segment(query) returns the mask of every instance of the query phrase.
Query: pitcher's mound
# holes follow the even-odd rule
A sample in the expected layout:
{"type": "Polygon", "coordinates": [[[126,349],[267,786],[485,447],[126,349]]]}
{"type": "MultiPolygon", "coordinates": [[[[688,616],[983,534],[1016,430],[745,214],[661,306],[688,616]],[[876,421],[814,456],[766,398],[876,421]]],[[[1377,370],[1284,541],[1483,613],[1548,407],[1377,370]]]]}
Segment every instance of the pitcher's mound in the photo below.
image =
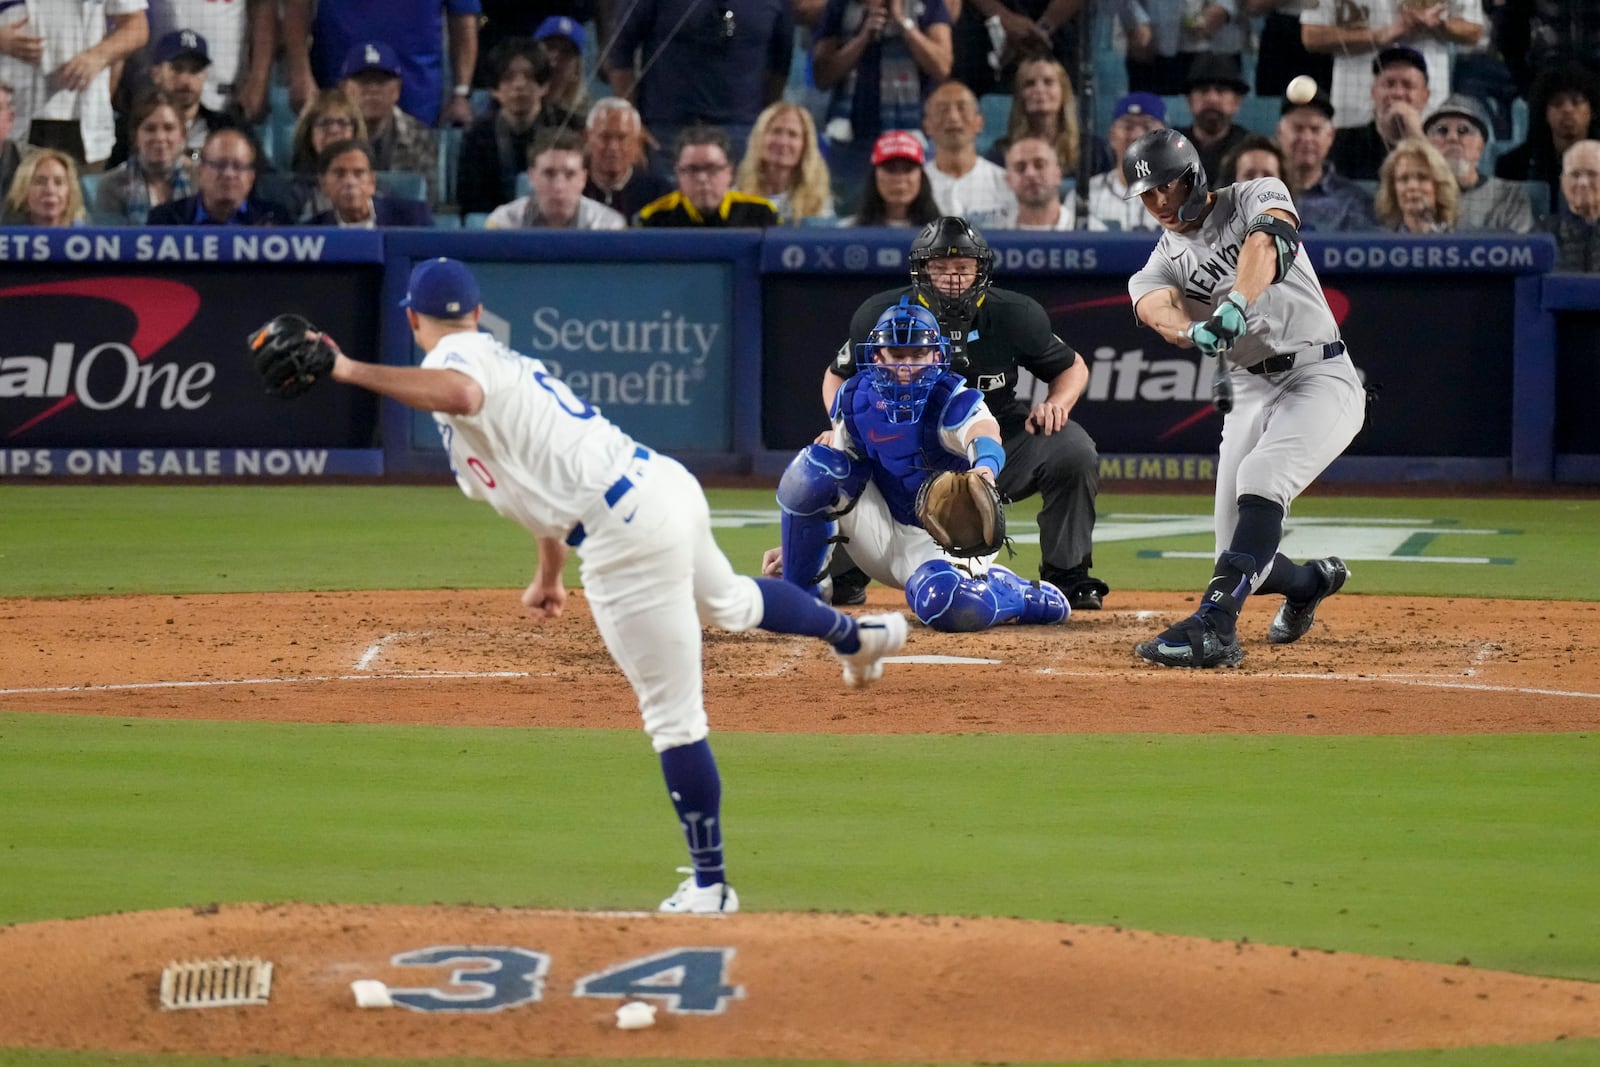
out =
{"type": "Polygon", "coordinates": [[[809,1058],[883,1062],[1092,1060],[1143,1057],[1263,1057],[1542,1041],[1600,1035],[1600,985],[1328,952],[1160,935],[1132,930],[1019,920],[764,913],[703,917],[484,908],[249,904],[55,921],[1,928],[0,1045],[224,1055],[555,1057],[809,1058]],[[273,963],[273,985],[267,1005],[162,1011],[157,996],[161,970],[172,961],[256,956],[273,963]],[[613,1012],[627,998],[659,1004],[654,1027],[618,1030],[613,1012]],[[387,982],[397,1007],[358,1009],[349,984],[358,978],[387,982]]]}

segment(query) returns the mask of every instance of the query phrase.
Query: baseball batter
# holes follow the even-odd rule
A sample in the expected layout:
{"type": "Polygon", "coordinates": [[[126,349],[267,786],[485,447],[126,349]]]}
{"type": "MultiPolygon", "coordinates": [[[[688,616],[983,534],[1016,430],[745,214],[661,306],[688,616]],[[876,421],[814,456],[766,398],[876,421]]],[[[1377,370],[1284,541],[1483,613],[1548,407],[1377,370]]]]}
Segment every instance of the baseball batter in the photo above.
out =
{"type": "Polygon", "coordinates": [[[915,501],[925,482],[939,472],[975,469],[992,486],[1007,462],[999,427],[979,392],[951,371],[952,347],[932,312],[907,296],[883,312],[859,348],[859,372],[846,380],[832,399],[832,445],[812,444],[801,450],[783,474],[777,495],[781,510],[782,549],[768,553],[763,566],[818,597],[824,596],[821,582],[835,543],[846,541],[854,561],[870,578],[902,590],[917,617],[931,628],[949,632],[978,631],[1003,622],[1054,623],[1066,620],[1071,610],[1063,591],[1048,582],[1027,582],[986,555],[968,561],[948,554],[919,522],[915,501]]]}
{"type": "Polygon", "coordinates": [[[1135,648],[1139,657],[1164,666],[1202,668],[1237,665],[1245,656],[1235,631],[1246,596],[1255,591],[1281,594],[1286,598],[1269,628],[1268,640],[1280,644],[1295,641],[1310,629],[1318,603],[1341,588],[1350,573],[1337,556],[1298,565],[1278,553],[1284,519],[1293,500],[1346,448],[1364,422],[1365,394],[1298,233],[1298,218],[1286,187],[1276,178],[1263,178],[1212,190],[1193,144],[1175,129],[1157,129],[1138,139],[1125,154],[1122,173],[1164,232],[1144,268],[1131,277],[1129,291],[1138,319],[1180,347],[1197,347],[1204,355],[1226,360],[1233,407],[1225,415],[1216,482],[1214,518],[1217,560],[1198,612],[1135,648]]]}
{"type": "Polygon", "coordinates": [[[442,258],[421,262],[411,274],[405,304],[412,333],[426,355],[420,367],[385,366],[335,355],[331,376],[434,414],[461,490],[532,531],[539,549],[536,572],[521,601],[536,620],[559,617],[567,599],[561,575],[569,546],[579,552],[581,577],[600,635],[633,688],[688,845],[693,872],[659,908],[664,912],[724,913],[738,910],[738,897],[725,878],[719,773],[709,745],[701,666],[701,618],[735,632],[754,628],[816,636],[834,647],[848,684],[861,686],[881,676],[883,658],[903,647],[908,623],[898,613],[851,618],[782,581],[738,576],[713,539],[707,501],[699,484],[681,464],[634,441],[534,360],[510,350],[477,329],[482,310],[477,283],[462,263],[442,258]]]}

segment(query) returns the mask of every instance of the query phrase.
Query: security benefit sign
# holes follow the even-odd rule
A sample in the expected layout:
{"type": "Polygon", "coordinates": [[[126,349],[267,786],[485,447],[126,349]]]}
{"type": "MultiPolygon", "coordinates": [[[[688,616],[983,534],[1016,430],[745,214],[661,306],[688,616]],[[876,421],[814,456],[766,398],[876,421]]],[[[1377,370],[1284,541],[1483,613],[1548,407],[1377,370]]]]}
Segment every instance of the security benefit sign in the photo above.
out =
{"type": "Polygon", "coordinates": [[[376,348],[379,280],[376,266],[290,268],[120,269],[90,271],[44,266],[0,273],[0,452],[4,475],[134,474],[234,475],[330,473],[327,451],[371,448],[378,405],[370,394],[327,382],[292,402],[266,396],[245,341],[252,330],[279,312],[299,312],[357,353],[376,348]]]}
{"type": "Polygon", "coordinates": [[[517,351],[539,359],[576,394],[630,434],[665,450],[724,451],[732,447],[731,379],[732,375],[731,268],[724,264],[686,263],[661,264],[616,262],[567,264],[475,263],[489,329],[517,351]]]}

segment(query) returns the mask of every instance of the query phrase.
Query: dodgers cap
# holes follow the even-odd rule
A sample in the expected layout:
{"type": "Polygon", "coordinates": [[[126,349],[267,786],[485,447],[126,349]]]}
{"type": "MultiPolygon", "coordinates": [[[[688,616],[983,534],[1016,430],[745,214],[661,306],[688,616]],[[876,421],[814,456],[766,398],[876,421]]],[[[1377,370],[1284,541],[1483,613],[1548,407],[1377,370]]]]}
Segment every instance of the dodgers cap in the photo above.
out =
{"type": "Polygon", "coordinates": [[[458,260],[442,257],[421,261],[412,270],[401,306],[410,308],[421,314],[439,318],[457,318],[468,314],[482,302],[478,284],[468,268],[458,260]]]}

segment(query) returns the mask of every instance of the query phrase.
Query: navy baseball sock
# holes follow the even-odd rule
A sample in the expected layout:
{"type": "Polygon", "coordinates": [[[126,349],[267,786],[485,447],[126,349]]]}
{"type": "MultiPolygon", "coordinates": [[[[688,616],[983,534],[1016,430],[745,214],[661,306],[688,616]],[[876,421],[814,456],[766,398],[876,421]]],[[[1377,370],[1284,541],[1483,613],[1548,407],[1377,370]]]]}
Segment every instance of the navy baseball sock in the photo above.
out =
{"type": "Polygon", "coordinates": [[[691,857],[696,884],[702,886],[712,885],[726,881],[720,817],[721,784],[718,769],[708,741],[703,739],[692,744],[668,749],[659,754],[664,777],[670,797],[679,816],[691,857]]]}
{"type": "Polygon", "coordinates": [[[1257,560],[1273,560],[1282,535],[1283,509],[1276,502],[1247,493],[1238,499],[1238,518],[1229,548],[1218,557],[1213,576],[1203,596],[1200,612],[1207,615],[1220,633],[1230,634],[1246,599],[1250,594],[1258,571],[1257,560]]]}
{"type": "Polygon", "coordinates": [[[1322,590],[1320,578],[1316,569],[1307,564],[1298,564],[1280,553],[1275,556],[1272,570],[1256,591],[1269,594],[1281,594],[1291,601],[1303,603],[1318,595],[1322,590]]]}
{"type": "Polygon", "coordinates": [[[818,637],[848,654],[860,650],[854,619],[810,595],[805,589],[783,580],[756,577],[763,599],[763,615],[759,626],[768,631],[818,637]]]}

